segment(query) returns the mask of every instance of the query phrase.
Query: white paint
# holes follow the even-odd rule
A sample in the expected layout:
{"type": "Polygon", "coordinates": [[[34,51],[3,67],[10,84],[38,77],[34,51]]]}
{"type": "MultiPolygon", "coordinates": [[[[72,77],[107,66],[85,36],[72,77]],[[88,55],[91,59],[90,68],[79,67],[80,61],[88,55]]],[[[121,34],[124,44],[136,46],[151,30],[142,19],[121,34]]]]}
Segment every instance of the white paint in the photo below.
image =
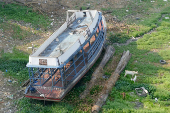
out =
{"type": "Polygon", "coordinates": [[[40,53],[44,51],[51,42],[64,31],[67,27],[67,23],[65,22],[61,27],[48,38],[37,50],[35,53],[30,56],[30,57],[35,56],[33,57],[38,56],[39,56],[40,53]]]}
{"type": "Polygon", "coordinates": [[[65,53],[60,56],[59,57],[60,64],[64,62],[80,47],[80,44],[78,40],[65,52],[65,53]]]}
{"type": "MultiPolygon", "coordinates": [[[[85,42],[86,38],[83,34],[87,32],[85,31],[83,31],[79,34],[75,34],[68,36],[67,36],[66,40],[64,39],[61,43],[60,41],[60,45],[55,48],[56,49],[60,47],[63,52],[64,53],[59,54],[61,52],[57,51],[60,49],[58,49],[55,54],[55,52],[50,53],[50,55],[48,57],[42,56],[39,55],[55,40],[58,40],[58,36],[67,29],[67,22],[65,22],[62,26],[49,37],[37,50],[36,52],[29,56],[29,64],[28,62],[27,67],[53,67],[57,68],[59,66],[58,61],[59,58],[59,62],[60,64],[65,62],[81,45],[82,44],[85,42]],[[39,59],[47,59],[47,65],[39,65],[39,59]],[[71,44],[66,44],[67,42],[69,43],[70,41],[72,42],[71,44]],[[69,39],[69,38],[71,39],[75,38],[74,41],[69,39]],[[58,55],[57,52],[58,52],[59,52],[58,55]],[[73,36],[75,37],[70,37],[73,36]],[[58,57],[58,59],[56,58],[58,57]]],[[[95,10],[85,10],[81,11],[77,10],[70,10],[67,12],[75,12],[71,17],[75,15],[76,13],[76,18],[83,17],[83,12],[86,11],[86,15],[87,17],[84,21],[86,22],[84,23],[83,22],[80,24],[85,25],[83,24],[87,25],[89,28],[91,32],[92,32],[98,20],[98,16],[99,16],[98,12],[95,10]],[[89,11],[91,11],[91,14],[93,18],[93,23],[90,16],[89,11]]],[[[104,20],[104,24],[106,28],[106,24],[104,20]]]]}
{"type": "Polygon", "coordinates": [[[59,66],[57,60],[57,58],[43,57],[29,57],[29,64],[28,62],[27,67],[38,66],[39,66],[39,59],[47,59],[47,66],[59,66]]]}

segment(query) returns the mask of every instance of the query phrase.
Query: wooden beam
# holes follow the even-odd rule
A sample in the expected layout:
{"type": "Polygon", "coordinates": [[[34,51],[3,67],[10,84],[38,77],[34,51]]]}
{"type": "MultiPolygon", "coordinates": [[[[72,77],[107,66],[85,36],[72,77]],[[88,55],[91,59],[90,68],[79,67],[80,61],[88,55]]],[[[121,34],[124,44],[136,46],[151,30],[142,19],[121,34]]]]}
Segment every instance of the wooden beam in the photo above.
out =
{"type": "Polygon", "coordinates": [[[95,104],[92,108],[92,113],[98,113],[100,109],[104,104],[105,103],[108,96],[111,91],[113,86],[114,86],[120,75],[120,74],[123,70],[127,64],[131,57],[131,55],[129,51],[129,50],[126,52],[124,52],[122,57],[121,60],[120,60],[118,65],[114,73],[112,73],[111,77],[107,80],[101,93],[100,94],[99,98],[98,98],[96,103],[95,104]]]}
{"type": "Polygon", "coordinates": [[[84,91],[84,92],[80,94],[80,98],[83,99],[89,94],[90,90],[95,84],[97,81],[97,79],[102,77],[103,75],[103,69],[106,64],[115,52],[115,50],[112,46],[108,46],[107,48],[104,56],[98,67],[95,71],[94,73],[93,71],[92,77],[90,81],[87,86],[87,87],[84,91]]]}

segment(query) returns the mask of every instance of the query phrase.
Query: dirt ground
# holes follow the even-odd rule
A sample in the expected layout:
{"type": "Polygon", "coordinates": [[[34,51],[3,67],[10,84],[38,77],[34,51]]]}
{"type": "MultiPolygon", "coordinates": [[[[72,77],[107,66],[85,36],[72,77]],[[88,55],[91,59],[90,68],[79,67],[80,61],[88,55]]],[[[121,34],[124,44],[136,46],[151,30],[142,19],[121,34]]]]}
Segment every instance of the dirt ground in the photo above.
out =
{"type": "Polygon", "coordinates": [[[17,111],[17,105],[15,104],[17,101],[18,100],[22,98],[23,98],[24,88],[22,88],[20,87],[20,83],[16,82],[18,81],[14,79],[9,77],[7,78],[8,77],[4,77],[4,72],[1,72],[0,70],[0,113],[13,113],[17,111]]]}

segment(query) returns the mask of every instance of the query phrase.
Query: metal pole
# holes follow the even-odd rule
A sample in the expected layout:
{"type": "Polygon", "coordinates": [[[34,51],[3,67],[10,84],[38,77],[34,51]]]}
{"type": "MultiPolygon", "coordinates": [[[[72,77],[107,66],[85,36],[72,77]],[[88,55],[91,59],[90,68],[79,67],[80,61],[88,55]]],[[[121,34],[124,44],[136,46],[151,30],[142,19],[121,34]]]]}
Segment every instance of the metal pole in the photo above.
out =
{"type": "Polygon", "coordinates": [[[52,88],[53,86],[53,80],[51,68],[50,67],[50,71],[52,82],[52,88]]]}
{"type": "Polygon", "coordinates": [[[31,83],[31,79],[30,72],[30,68],[28,68],[29,75],[30,81],[30,85],[31,83]]]}

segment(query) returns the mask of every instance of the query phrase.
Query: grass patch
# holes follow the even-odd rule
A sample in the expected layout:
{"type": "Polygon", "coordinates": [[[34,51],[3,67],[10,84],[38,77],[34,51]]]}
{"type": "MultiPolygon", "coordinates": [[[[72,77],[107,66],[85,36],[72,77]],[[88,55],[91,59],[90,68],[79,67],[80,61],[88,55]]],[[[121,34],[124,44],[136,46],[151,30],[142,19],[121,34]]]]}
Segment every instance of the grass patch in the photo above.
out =
{"type": "Polygon", "coordinates": [[[2,22],[4,23],[0,23],[0,29],[3,29],[3,32],[6,33],[10,33],[12,38],[14,39],[18,39],[22,40],[27,37],[28,37],[33,33],[31,33],[28,31],[21,29],[21,27],[20,26],[16,24],[12,24],[9,22],[2,22]]]}
{"type": "Polygon", "coordinates": [[[31,23],[34,28],[42,28],[47,29],[48,25],[49,27],[50,22],[49,18],[46,16],[42,16],[44,15],[39,14],[36,12],[34,12],[32,8],[29,8],[25,6],[15,4],[15,3],[10,4],[6,4],[2,2],[0,2],[0,6],[3,6],[1,7],[0,8],[0,17],[6,19],[4,20],[9,20],[11,19],[17,21],[23,21],[27,23],[31,23]]]}
{"type": "Polygon", "coordinates": [[[151,34],[148,34],[144,35],[144,37],[143,38],[138,40],[137,42],[138,46],[138,49],[147,49],[149,50],[154,48],[157,49],[165,48],[169,46],[169,44],[170,36],[169,38],[170,30],[168,26],[170,25],[168,24],[170,23],[166,22],[163,21],[160,26],[156,29],[158,31],[151,34]]]}
{"type": "Polygon", "coordinates": [[[28,54],[25,53],[18,50],[14,48],[13,51],[13,53],[5,53],[1,52],[0,63],[0,70],[4,71],[6,76],[11,76],[17,79],[18,79],[18,81],[22,82],[27,79],[28,79],[29,75],[28,77],[29,73],[28,75],[28,68],[27,70],[26,65],[28,61],[28,54]]]}
{"type": "MultiPolygon", "coordinates": [[[[169,98],[170,93],[169,89],[170,82],[169,84],[170,77],[169,68],[165,65],[161,65],[159,62],[160,59],[170,60],[169,37],[169,21],[163,19],[161,20],[163,21],[159,22],[159,27],[155,29],[157,31],[150,34],[145,34],[144,37],[135,42],[130,43],[128,46],[120,46],[122,47],[115,46],[115,50],[117,50],[114,55],[118,56],[124,51],[129,50],[132,54],[132,56],[128,64],[125,69],[126,70],[133,70],[138,71],[139,74],[137,76],[137,82],[134,83],[134,82],[130,80],[132,76],[128,76],[124,77],[124,70],[121,74],[121,75],[120,79],[116,82],[115,86],[112,90],[106,103],[107,104],[102,107],[102,112],[108,113],[109,112],[137,112],[141,113],[148,112],[159,112],[159,113],[163,112],[167,112],[170,110],[168,106],[169,106],[169,98]],[[145,97],[138,97],[135,91],[135,88],[139,88],[140,87],[145,87],[148,91],[149,92],[149,96],[145,97]],[[123,99],[121,93],[123,92],[127,93],[126,94],[126,99],[123,99]],[[143,105],[141,106],[136,109],[134,108],[138,105],[135,103],[139,103],[143,105]],[[158,102],[155,102],[155,98],[158,98],[158,102]],[[155,49],[158,51],[153,51],[153,49],[155,49]]],[[[157,22],[153,18],[152,23],[157,22]]],[[[147,30],[151,28],[146,26],[147,30]]],[[[147,23],[143,23],[143,25],[145,24],[147,23]]]]}
{"type": "Polygon", "coordinates": [[[44,105],[44,101],[33,100],[26,98],[23,99],[17,102],[19,108],[20,108],[18,112],[19,113],[34,113],[32,112],[37,113],[45,113],[50,112],[48,113],[53,113],[57,111],[59,113],[63,113],[74,112],[73,109],[74,111],[74,107],[71,105],[67,104],[63,102],[58,103],[50,102],[46,102],[46,105],[44,105]]]}
{"type": "Polygon", "coordinates": [[[91,96],[92,95],[96,95],[101,91],[103,87],[99,86],[100,85],[96,85],[92,87],[90,91],[91,96]]]}
{"type": "Polygon", "coordinates": [[[113,34],[111,32],[108,38],[112,43],[124,43],[129,39],[131,38],[127,35],[122,33],[119,33],[113,34]]]}

